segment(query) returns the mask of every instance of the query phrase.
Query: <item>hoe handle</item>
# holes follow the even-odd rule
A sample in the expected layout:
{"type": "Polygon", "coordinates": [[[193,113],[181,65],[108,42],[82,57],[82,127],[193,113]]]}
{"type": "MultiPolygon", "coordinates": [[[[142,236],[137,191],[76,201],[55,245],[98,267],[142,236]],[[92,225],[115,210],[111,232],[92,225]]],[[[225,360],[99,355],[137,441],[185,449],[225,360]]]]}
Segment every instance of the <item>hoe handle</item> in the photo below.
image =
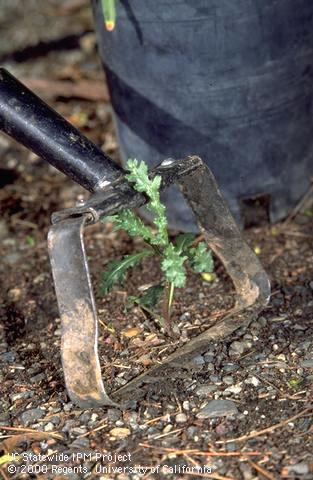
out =
{"type": "Polygon", "coordinates": [[[98,147],[83,135],[60,115],[51,108],[7,71],[0,67],[0,129],[7,134],[48,162],[88,190],[93,191],[100,190],[103,185],[113,182],[125,172],[119,166],[98,147]]]}

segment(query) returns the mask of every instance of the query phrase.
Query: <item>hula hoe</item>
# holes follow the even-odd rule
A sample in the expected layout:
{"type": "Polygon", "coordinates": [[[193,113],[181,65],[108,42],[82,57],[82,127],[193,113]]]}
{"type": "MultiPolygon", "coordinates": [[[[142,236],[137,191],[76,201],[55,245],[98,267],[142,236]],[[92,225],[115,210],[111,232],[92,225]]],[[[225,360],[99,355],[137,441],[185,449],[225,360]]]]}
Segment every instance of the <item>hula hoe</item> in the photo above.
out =
{"type": "Polygon", "coordinates": [[[225,337],[244,325],[248,325],[267,304],[270,297],[270,286],[268,277],[255,254],[244,241],[210,170],[198,156],[191,156],[179,160],[167,159],[150,171],[150,176],[161,175],[163,189],[176,182],[193,211],[199,226],[209,246],[221,260],[234,284],[237,296],[233,309],[209,328],[167,357],[164,362],[151,368],[108,396],[102,380],[98,352],[98,319],[85,250],[83,236],[84,228],[99,221],[102,217],[113,214],[124,208],[138,208],[146,203],[146,197],[134,190],[124,177],[125,172],[95,145],[4,69],[0,69],[0,129],[31,150],[92,193],[88,201],[73,208],[54,213],[48,236],[48,247],[62,326],[61,354],[66,386],[71,400],[83,408],[111,405],[132,397],[147,384],[156,382],[164,369],[181,367],[191,359],[206,350],[210,341],[216,341],[225,337]]]}

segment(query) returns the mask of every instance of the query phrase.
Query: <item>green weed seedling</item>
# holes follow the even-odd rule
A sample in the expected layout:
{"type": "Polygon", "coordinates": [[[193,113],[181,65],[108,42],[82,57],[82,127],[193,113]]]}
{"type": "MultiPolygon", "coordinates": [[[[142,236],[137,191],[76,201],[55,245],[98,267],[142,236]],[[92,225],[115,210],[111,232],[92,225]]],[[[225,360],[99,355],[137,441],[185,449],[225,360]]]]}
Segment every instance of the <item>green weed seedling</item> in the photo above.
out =
{"type": "Polygon", "coordinates": [[[149,288],[139,297],[129,297],[128,301],[136,304],[151,314],[163,325],[169,325],[175,289],[184,287],[186,282],[186,273],[185,264],[188,260],[194,272],[212,272],[213,268],[212,254],[205,242],[200,242],[195,245],[195,235],[191,233],[185,233],[177,236],[174,243],[169,240],[168,228],[165,207],[160,200],[160,193],[161,177],[157,175],[153,178],[149,178],[147,164],[130,159],[127,163],[129,172],[126,176],[127,180],[132,183],[135,190],[145,194],[148,198],[147,208],[153,215],[153,227],[147,226],[135,212],[128,209],[107,217],[103,221],[112,223],[115,230],[124,229],[129,235],[141,237],[147,245],[146,249],[124,257],[120,260],[114,260],[108,263],[106,270],[102,276],[101,287],[102,294],[106,294],[117,284],[122,284],[129,269],[137,265],[145,258],[149,256],[157,256],[160,262],[160,267],[163,275],[160,283],[149,288]],[[152,309],[163,296],[163,303],[162,316],[155,314],[152,309]]]}

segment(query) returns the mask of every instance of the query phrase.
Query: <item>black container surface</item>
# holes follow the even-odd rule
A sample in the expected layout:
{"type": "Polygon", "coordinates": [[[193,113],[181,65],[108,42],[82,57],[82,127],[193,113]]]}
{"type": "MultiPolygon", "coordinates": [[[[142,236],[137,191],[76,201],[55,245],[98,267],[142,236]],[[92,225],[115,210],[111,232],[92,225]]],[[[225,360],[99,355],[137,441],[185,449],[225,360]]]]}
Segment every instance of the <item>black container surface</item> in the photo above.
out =
{"type": "MultiPolygon", "coordinates": [[[[117,23],[114,32],[105,31],[100,0],[93,0],[100,52],[105,68],[115,115],[121,152],[124,162],[128,157],[142,159],[152,165],[167,157],[181,158],[190,154],[198,155],[206,161],[212,170],[235,215],[239,219],[243,200],[261,196],[270,196],[269,210],[271,222],[284,217],[308,189],[313,170],[313,1],[302,0],[121,0],[117,3],[117,23]]],[[[179,193],[172,190],[165,193],[172,225],[187,230],[193,226],[192,216],[179,193]]]]}

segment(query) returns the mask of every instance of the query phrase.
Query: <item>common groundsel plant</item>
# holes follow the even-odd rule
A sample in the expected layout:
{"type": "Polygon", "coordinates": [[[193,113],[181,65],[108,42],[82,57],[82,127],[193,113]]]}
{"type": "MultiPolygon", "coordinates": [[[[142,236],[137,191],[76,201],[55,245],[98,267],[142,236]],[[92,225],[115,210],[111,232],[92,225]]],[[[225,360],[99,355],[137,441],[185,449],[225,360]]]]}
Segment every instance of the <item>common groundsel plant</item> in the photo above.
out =
{"type": "Polygon", "coordinates": [[[134,211],[127,209],[116,214],[105,218],[103,222],[111,222],[116,230],[124,229],[129,235],[141,237],[147,245],[146,249],[124,257],[120,260],[110,261],[102,277],[101,288],[103,294],[108,293],[115,284],[121,283],[125,280],[128,269],[137,265],[146,257],[157,256],[160,262],[160,267],[163,274],[161,282],[149,288],[139,297],[130,297],[129,301],[137,304],[150,313],[164,325],[164,321],[169,323],[175,288],[184,288],[186,281],[186,270],[185,265],[188,260],[194,272],[212,272],[213,268],[212,254],[205,242],[200,242],[195,245],[195,235],[191,233],[185,233],[176,237],[175,242],[169,241],[168,229],[165,206],[160,202],[160,195],[161,177],[157,175],[152,178],[149,177],[147,165],[143,161],[139,162],[131,159],[127,162],[129,173],[125,176],[128,181],[132,183],[135,190],[146,195],[148,199],[147,208],[152,213],[153,221],[152,227],[146,225],[134,211]],[[156,316],[150,309],[154,307],[163,294],[163,316],[156,316]]]}

